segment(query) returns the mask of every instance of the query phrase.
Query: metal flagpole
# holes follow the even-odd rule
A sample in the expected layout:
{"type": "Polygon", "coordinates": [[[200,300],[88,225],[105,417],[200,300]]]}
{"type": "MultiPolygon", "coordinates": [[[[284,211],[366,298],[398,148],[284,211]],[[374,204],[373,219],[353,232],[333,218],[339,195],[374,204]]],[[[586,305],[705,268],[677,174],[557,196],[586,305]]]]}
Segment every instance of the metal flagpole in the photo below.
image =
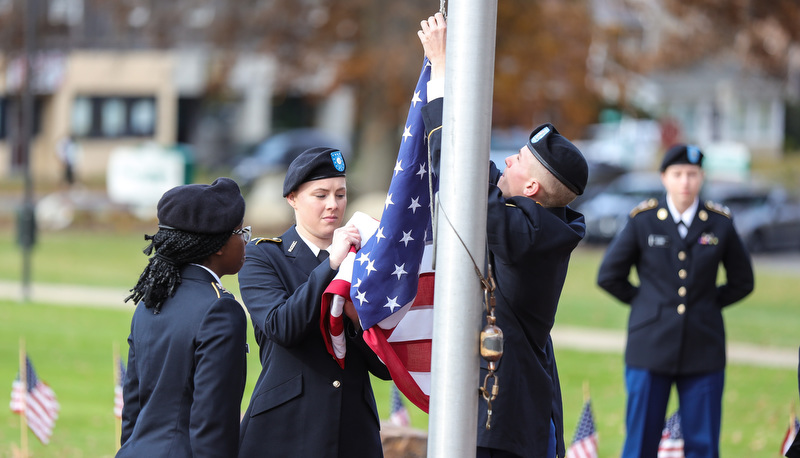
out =
{"type": "Polygon", "coordinates": [[[487,190],[496,31],[497,0],[452,0],[449,4],[446,58],[445,91],[443,114],[442,151],[437,212],[433,347],[431,364],[432,374],[430,404],[428,457],[475,457],[476,450],[477,410],[479,399],[479,338],[483,295],[480,282],[473,267],[473,259],[482,270],[485,254],[487,190]]]}

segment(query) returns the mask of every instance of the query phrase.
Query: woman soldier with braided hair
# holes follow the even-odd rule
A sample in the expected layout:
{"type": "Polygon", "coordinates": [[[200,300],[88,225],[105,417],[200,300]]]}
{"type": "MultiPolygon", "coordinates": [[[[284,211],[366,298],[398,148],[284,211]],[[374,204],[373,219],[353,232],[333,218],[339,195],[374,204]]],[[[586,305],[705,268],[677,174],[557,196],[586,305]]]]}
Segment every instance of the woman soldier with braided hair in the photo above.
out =
{"type": "Polygon", "coordinates": [[[124,301],[132,300],[138,304],[131,323],[127,372],[124,380],[121,445],[116,457],[162,456],[167,454],[180,457],[203,456],[230,457],[238,454],[240,407],[246,379],[246,318],[243,308],[220,283],[220,276],[237,274],[244,262],[244,248],[250,237],[250,227],[242,227],[245,205],[237,184],[229,178],[219,178],[210,185],[194,184],[175,187],[164,194],[158,203],[158,231],[154,236],[144,235],[150,244],[144,251],[150,258],[130,296],[124,301]]]}

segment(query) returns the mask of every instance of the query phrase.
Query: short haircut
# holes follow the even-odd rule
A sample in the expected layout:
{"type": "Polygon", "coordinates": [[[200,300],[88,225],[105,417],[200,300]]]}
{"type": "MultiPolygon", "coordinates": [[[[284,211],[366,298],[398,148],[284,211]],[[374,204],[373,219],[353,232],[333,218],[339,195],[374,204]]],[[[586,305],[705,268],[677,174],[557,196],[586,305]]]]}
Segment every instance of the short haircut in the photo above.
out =
{"type": "Polygon", "coordinates": [[[540,189],[536,200],[544,207],[565,207],[577,197],[576,193],[570,190],[537,160],[534,158],[530,172],[532,177],[536,179],[540,185],[540,189]]]}

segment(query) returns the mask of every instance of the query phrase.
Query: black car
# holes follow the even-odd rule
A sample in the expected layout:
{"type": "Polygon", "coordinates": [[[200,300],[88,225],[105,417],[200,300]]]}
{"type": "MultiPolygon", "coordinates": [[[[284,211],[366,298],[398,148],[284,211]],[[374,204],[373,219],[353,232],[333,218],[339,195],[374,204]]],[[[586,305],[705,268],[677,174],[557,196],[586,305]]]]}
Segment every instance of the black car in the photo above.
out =
{"type": "Polygon", "coordinates": [[[608,243],[626,224],[630,211],[641,202],[650,198],[658,197],[664,193],[659,174],[654,172],[629,172],[615,179],[597,194],[577,205],[575,209],[584,214],[587,228],[586,241],[590,243],[608,243]]]}
{"type": "Polygon", "coordinates": [[[759,204],[745,207],[734,211],[734,224],[748,249],[752,253],[796,250],[800,250],[800,202],[791,200],[785,190],[779,187],[773,187],[763,197],[759,204]]]}
{"type": "Polygon", "coordinates": [[[285,172],[291,162],[305,150],[315,147],[323,146],[335,148],[339,148],[347,160],[349,156],[349,145],[344,141],[322,131],[311,128],[299,128],[286,131],[273,135],[257,145],[254,149],[239,160],[232,169],[232,173],[237,180],[246,187],[259,177],[276,172],[285,172]]]}

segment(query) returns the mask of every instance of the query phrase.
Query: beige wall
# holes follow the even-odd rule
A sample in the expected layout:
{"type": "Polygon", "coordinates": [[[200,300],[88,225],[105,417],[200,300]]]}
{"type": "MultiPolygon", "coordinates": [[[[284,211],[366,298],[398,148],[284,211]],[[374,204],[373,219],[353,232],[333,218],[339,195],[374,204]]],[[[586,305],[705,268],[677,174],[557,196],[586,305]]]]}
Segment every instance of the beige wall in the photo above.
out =
{"type": "MultiPolygon", "coordinates": [[[[117,146],[137,144],[149,140],[165,145],[172,145],[175,141],[177,117],[177,93],[173,83],[174,59],[170,53],[153,51],[129,52],[124,53],[103,51],[75,51],[68,55],[62,84],[55,93],[45,99],[42,115],[42,127],[39,135],[32,144],[31,170],[35,178],[42,180],[59,180],[61,173],[61,168],[55,153],[58,140],[69,133],[71,105],[76,96],[130,95],[155,96],[157,108],[157,121],[154,138],[88,139],[78,139],[81,153],[76,172],[79,178],[95,180],[104,177],[110,152],[117,146]]],[[[0,174],[6,176],[9,172],[10,153],[8,142],[0,142],[0,174]]],[[[0,79],[0,86],[5,87],[5,82],[0,79]]]]}

